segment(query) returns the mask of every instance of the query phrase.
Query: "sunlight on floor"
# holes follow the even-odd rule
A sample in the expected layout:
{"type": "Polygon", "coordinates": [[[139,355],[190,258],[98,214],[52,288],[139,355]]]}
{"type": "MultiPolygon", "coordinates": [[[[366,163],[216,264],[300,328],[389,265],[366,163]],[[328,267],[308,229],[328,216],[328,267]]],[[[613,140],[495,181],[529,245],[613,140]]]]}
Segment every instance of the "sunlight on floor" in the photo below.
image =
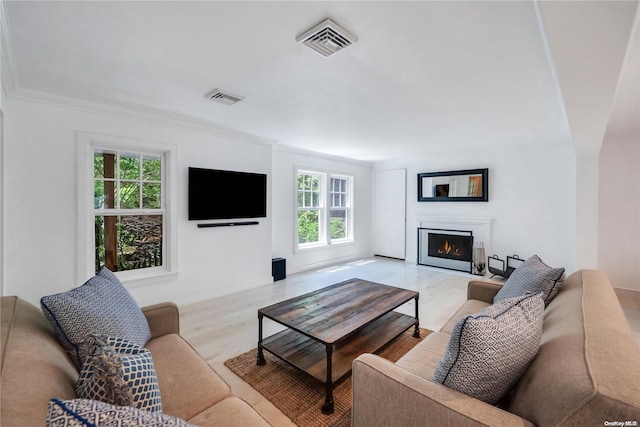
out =
{"type": "Polygon", "coordinates": [[[331,266],[316,270],[317,273],[333,273],[350,269],[354,266],[361,266],[377,262],[373,259],[363,259],[344,264],[331,266]]]}
{"type": "Polygon", "coordinates": [[[349,265],[353,265],[360,266],[368,264],[374,263],[377,261],[373,259],[362,259],[364,260],[360,260],[349,263],[346,264],[349,265]]]}

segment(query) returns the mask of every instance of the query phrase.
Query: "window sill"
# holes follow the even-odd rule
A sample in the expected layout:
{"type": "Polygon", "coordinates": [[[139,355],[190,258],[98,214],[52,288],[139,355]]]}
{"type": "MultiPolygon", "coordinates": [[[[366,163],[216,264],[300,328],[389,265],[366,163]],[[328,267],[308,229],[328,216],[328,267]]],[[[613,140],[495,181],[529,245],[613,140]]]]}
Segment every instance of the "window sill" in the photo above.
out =
{"type": "Polygon", "coordinates": [[[350,246],[355,244],[355,240],[351,239],[346,239],[338,241],[328,244],[317,244],[299,247],[294,248],[294,254],[311,252],[329,250],[344,247],[350,246]]]}
{"type": "Polygon", "coordinates": [[[135,288],[154,284],[160,282],[177,279],[179,272],[175,271],[158,270],[151,272],[139,272],[131,271],[127,272],[115,273],[118,278],[126,288],[135,288]]]}

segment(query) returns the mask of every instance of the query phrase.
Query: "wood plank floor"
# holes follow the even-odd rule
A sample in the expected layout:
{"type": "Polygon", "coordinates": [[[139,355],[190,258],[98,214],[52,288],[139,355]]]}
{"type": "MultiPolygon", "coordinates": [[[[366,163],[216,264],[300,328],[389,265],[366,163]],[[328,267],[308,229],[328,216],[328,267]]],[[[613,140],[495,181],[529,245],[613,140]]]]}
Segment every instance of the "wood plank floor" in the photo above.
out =
{"type": "MultiPolygon", "coordinates": [[[[292,426],[292,422],[268,401],[236,376],[222,364],[225,360],[256,347],[258,326],[257,309],[352,278],[357,278],[418,291],[420,295],[419,302],[420,326],[432,330],[439,330],[448,319],[466,300],[467,282],[476,276],[415,265],[396,260],[379,257],[374,257],[291,275],[283,280],[257,288],[226,296],[180,307],[181,333],[230,385],[234,394],[242,398],[257,409],[273,426],[292,426]]],[[[638,343],[640,344],[640,292],[617,289],[617,294],[638,343]]],[[[265,318],[264,331],[265,337],[280,331],[282,327],[265,318]]],[[[408,315],[415,315],[415,306],[413,300],[398,311],[408,315]]]]}

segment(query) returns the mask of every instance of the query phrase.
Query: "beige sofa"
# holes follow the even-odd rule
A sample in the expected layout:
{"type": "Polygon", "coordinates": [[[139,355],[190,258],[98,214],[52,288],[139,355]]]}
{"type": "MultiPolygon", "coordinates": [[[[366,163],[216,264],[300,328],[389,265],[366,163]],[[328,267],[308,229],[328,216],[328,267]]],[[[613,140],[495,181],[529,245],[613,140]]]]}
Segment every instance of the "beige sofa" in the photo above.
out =
{"type": "Polygon", "coordinates": [[[438,362],[445,352],[454,324],[463,316],[474,313],[491,304],[501,284],[471,280],[468,286],[468,300],[441,330],[430,334],[407,354],[394,364],[374,355],[366,354],[357,358],[353,365],[353,427],[446,425],[468,426],[591,426],[624,425],[640,425],[640,349],[635,341],[613,289],[606,276],[601,271],[583,270],[570,275],[559,293],[546,308],[539,352],[506,401],[497,407],[467,396],[430,380],[438,362]]]}
{"type": "MultiPolygon", "coordinates": [[[[1,427],[27,427],[44,426],[46,417],[48,400],[55,397],[62,400],[75,399],[74,386],[78,377],[78,372],[56,339],[52,327],[40,309],[16,297],[1,297],[1,380],[0,423],[1,427]]],[[[247,403],[231,394],[229,387],[211,368],[205,361],[179,334],[179,313],[176,305],[168,303],[142,308],[153,336],[146,346],[151,352],[159,383],[164,413],[181,418],[199,426],[269,426],[267,422],[247,403]]]]}

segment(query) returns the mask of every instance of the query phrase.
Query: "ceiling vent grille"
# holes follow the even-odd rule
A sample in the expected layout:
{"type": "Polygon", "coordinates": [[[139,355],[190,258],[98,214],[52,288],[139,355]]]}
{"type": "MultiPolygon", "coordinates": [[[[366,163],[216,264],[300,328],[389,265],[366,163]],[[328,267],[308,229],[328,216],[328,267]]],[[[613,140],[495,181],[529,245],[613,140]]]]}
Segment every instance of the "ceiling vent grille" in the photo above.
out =
{"type": "Polygon", "coordinates": [[[208,99],[222,103],[226,105],[232,105],[244,99],[244,97],[227,92],[220,89],[216,88],[204,96],[208,99]]]}
{"type": "Polygon", "coordinates": [[[345,48],[358,41],[357,37],[351,34],[342,28],[330,19],[327,19],[297,37],[296,41],[304,44],[324,56],[327,57],[345,48]]]}

